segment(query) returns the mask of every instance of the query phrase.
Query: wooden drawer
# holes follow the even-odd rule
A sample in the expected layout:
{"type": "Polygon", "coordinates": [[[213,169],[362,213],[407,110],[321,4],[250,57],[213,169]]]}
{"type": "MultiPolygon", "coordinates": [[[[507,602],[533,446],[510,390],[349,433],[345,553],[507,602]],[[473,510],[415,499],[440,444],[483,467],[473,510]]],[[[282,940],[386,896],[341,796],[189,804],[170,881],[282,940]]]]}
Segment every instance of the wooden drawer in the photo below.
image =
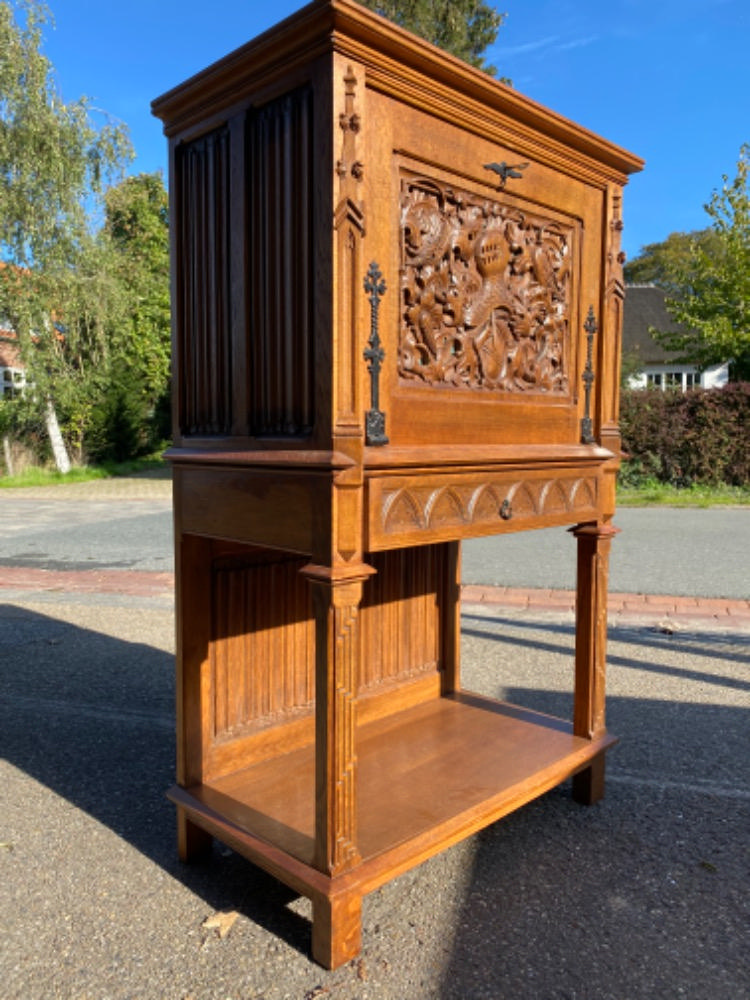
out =
{"type": "Polygon", "coordinates": [[[600,474],[598,470],[572,468],[552,475],[546,470],[513,471],[471,471],[440,474],[376,476],[369,479],[367,486],[368,523],[366,548],[371,551],[438,541],[579,522],[596,518],[599,510],[600,474]]]}

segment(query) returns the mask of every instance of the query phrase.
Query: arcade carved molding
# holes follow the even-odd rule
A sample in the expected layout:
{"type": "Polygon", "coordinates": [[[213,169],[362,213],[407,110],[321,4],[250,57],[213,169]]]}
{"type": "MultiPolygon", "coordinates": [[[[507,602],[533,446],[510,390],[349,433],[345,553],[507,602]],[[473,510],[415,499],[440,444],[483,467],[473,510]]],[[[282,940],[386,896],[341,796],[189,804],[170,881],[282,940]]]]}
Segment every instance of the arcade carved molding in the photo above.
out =
{"type": "Polygon", "coordinates": [[[457,538],[481,528],[496,529],[500,524],[547,516],[569,516],[574,519],[596,514],[598,502],[598,480],[595,474],[555,478],[521,478],[513,480],[508,477],[474,479],[421,485],[417,484],[400,485],[397,480],[372,486],[379,494],[376,505],[378,523],[372,525],[374,534],[393,541],[400,535],[412,535],[416,532],[455,532],[457,538]]]}
{"type": "Polygon", "coordinates": [[[402,178],[401,197],[402,309],[398,369],[400,380],[462,389],[561,394],[569,393],[571,286],[572,282],[573,228],[551,218],[422,177],[402,178]]]}

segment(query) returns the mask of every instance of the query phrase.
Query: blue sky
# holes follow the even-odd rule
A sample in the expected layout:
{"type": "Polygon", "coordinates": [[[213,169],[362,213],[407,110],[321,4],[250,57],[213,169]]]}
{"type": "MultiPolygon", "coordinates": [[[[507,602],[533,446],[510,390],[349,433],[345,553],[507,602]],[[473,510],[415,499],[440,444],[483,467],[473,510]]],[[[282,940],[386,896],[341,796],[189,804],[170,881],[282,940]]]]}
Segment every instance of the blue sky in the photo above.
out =
{"type": "MultiPolygon", "coordinates": [[[[746,0],[503,0],[495,6],[509,15],[487,57],[524,94],[645,158],[646,170],[632,178],[625,194],[623,247],[630,259],[645,245],[665,239],[672,232],[702,228],[710,222],[702,208],[726,174],[733,178],[741,145],[750,141],[750,77],[747,70],[750,47],[750,3],[746,0]]],[[[62,97],[68,102],[86,94],[97,107],[128,124],[137,155],[132,171],[166,169],[166,145],[159,122],[150,116],[151,100],[304,5],[296,0],[257,3],[249,0],[129,0],[121,5],[92,0],[48,0],[56,25],[47,31],[44,50],[53,63],[62,97]]]]}

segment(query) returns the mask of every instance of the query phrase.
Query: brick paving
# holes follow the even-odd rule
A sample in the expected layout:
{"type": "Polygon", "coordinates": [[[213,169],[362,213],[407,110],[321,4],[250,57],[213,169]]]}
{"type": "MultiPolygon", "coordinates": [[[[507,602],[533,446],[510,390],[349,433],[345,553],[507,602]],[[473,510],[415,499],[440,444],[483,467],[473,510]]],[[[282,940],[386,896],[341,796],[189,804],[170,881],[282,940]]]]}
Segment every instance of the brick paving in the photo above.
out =
{"type": "Polygon", "coordinates": [[[72,594],[95,593],[134,596],[162,596],[172,594],[174,587],[174,574],[167,572],[124,570],[51,570],[24,567],[2,566],[0,570],[0,589],[27,592],[60,592],[72,594]]]}
{"type": "MultiPolygon", "coordinates": [[[[620,593],[610,593],[608,604],[609,624],[651,624],[669,632],[709,626],[729,631],[750,632],[750,600],[745,600],[620,593]]],[[[169,572],[122,570],[48,570],[35,568],[6,566],[0,569],[0,590],[28,593],[38,592],[78,594],[117,594],[125,596],[172,596],[174,588],[174,575],[169,572]]],[[[493,587],[469,584],[462,587],[462,598],[464,605],[477,604],[509,612],[573,615],[575,607],[575,592],[566,590],[493,587]]]]}
{"type": "Polygon", "coordinates": [[[2,496],[20,499],[77,500],[147,500],[159,498],[170,498],[172,494],[171,474],[169,469],[154,469],[131,476],[105,478],[80,482],[61,482],[45,486],[23,487],[4,490],[2,496]]]}
{"type": "MultiPolygon", "coordinates": [[[[608,599],[608,619],[611,625],[635,623],[650,624],[674,630],[711,626],[734,631],[750,631],[750,600],[624,593],[610,593],[608,599]]],[[[573,613],[575,608],[575,591],[493,587],[478,585],[465,585],[462,589],[462,600],[468,604],[478,604],[541,613],[573,613]]]]}

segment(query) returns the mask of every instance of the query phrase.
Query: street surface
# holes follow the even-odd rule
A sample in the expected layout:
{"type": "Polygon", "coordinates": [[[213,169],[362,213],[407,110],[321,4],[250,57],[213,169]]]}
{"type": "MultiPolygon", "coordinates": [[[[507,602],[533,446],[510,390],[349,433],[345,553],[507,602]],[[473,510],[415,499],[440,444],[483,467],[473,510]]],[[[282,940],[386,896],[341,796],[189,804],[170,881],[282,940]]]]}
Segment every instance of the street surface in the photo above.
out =
{"type": "MultiPolygon", "coordinates": [[[[208,864],[185,866],[177,861],[174,811],[164,794],[174,780],[174,658],[172,610],[146,598],[48,593],[0,601],[0,906],[3,918],[0,978],[2,1000],[520,1000],[736,1000],[750,996],[747,933],[750,918],[746,855],[750,813],[748,726],[749,635],[663,634],[644,628],[612,629],[608,646],[608,723],[621,742],[609,754],[607,798],[592,808],[577,806],[564,785],[365,897],[362,954],[332,974],[310,962],[310,905],[219,844],[208,864]],[[210,925],[220,916],[231,928],[223,938],[210,925]]],[[[462,617],[464,684],[470,689],[564,717],[570,713],[573,627],[495,608],[467,609],[462,617]]]]}
{"type": "MultiPolygon", "coordinates": [[[[44,569],[126,569],[163,572],[173,570],[171,502],[167,488],[162,495],[135,499],[97,499],[97,484],[89,490],[59,495],[61,499],[23,497],[27,491],[0,491],[0,566],[21,566],[44,569]]],[[[750,508],[677,509],[665,508],[622,508],[614,519],[621,532],[612,543],[610,591],[746,599],[750,594],[750,508]]],[[[469,540],[463,546],[463,583],[492,586],[575,589],[575,542],[565,529],[557,528],[469,540]]]]}

